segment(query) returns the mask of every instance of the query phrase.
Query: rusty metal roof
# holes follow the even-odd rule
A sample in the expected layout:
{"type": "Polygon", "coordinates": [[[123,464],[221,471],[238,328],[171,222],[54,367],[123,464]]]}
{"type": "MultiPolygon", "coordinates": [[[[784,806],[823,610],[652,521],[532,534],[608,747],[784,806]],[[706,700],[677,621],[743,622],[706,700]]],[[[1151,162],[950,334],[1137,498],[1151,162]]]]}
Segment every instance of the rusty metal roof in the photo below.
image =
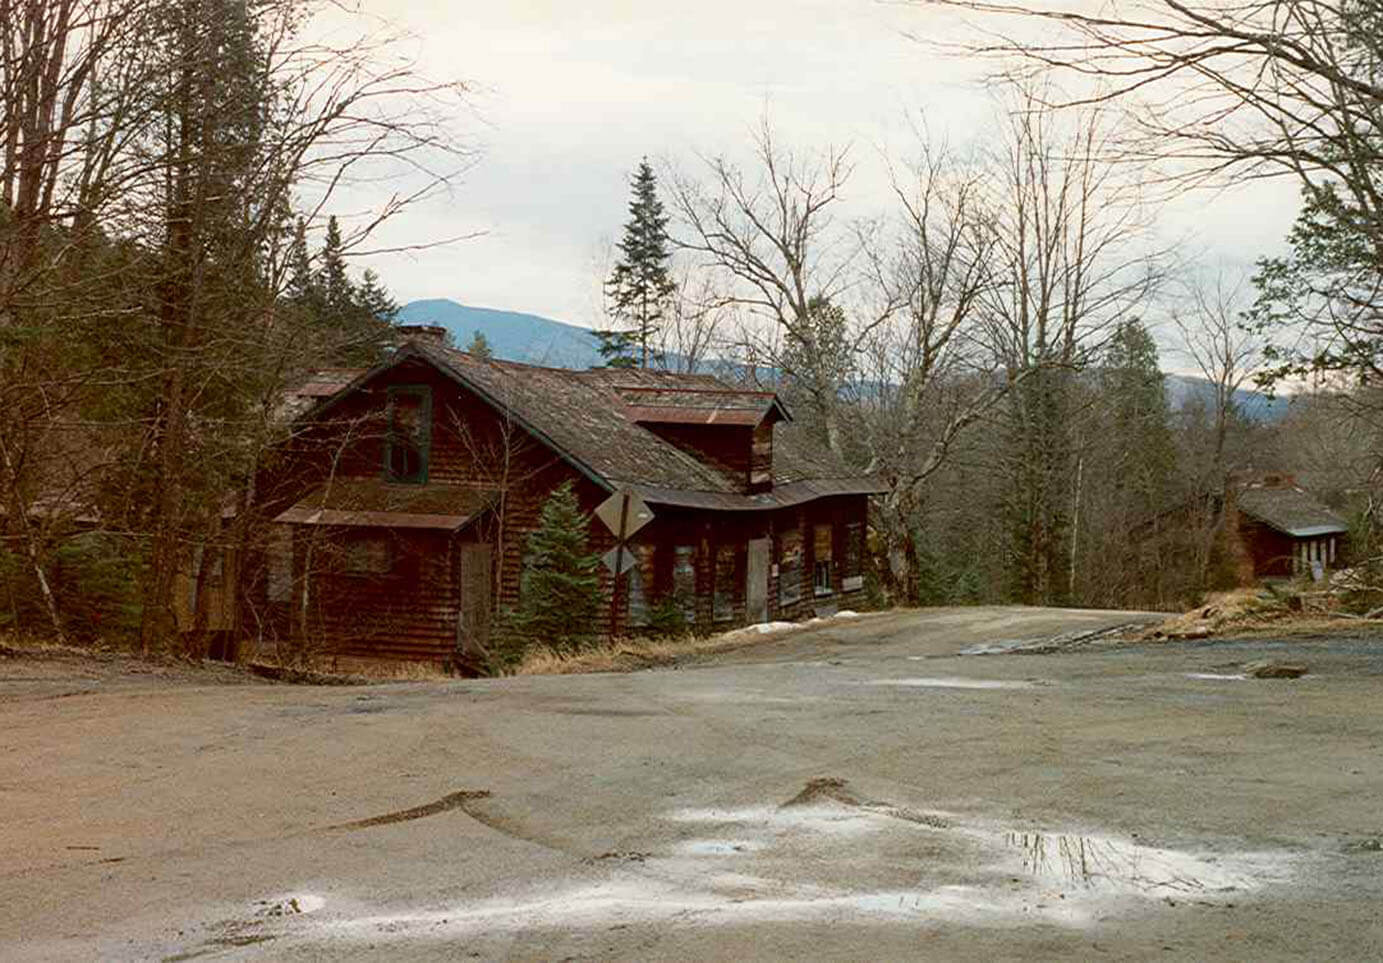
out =
{"type": "Polygon", "coordinates": [[[771,416],[775,420],[790,420],[789,414],[772,392],[754,391],[723,387],[712,388],[682,384],[658,386],[620,384],[612,381],[612,387],[625,403],[628,416],[636,422],[667,424],[716,424],[755,427],[771,416]]]}
{"type": "Polygon", "coordinates": [[[1298,538],[1347,533],[1349,529],[1346,521],[1303,489],[1295,486],[1250,485],[1238,493],[1238,506],[1240,511],[1282,533],[1298,538]]]}
{"type": "MultiPolygon", "coordinates": [[[[699,499],[722,509],[751,510],[765,506],[762,496],[745,494],[747,480],[722,470],[654,433],[646,424],[663,423],[759,425],[767,416],[785,422],[789,415],[771,392],[743,390],[703,374],[682,374],[634,369],[595,369],[580,371],[477,358],[465,352],[413,340],[396,352],[389,365],[414,357],[425,359],[513,420],[598,484],[610,490],[626,487],[660,493],[659,502],[672,505],[672,493],[684,493],[684,505],[698,500],[687,493],[720,498],[699,499]]],[[[807,487],[784,493],[779,504],[791,504],[832,493],[881,491],[880,483],[846,466],[815,438],[781,423],[774,431],[774,485],[809,481],[834,483],[812,495],[807,487]]],[[[336,401],[324,398],[314,411],[319,414],[336,401]]]]}
{"type": "Polygon", "coordinates": [[[337,479],[320,486],[275,518],[275,522],[310,525],[417,528],[457,531],[464,527],[490,507],[495,502],[495,494],[467,486],[439,484],[417,485],[387,483],[380,479],[337,479]]]}
{"type": "Polygon", "coordinates": [[[418,346],[503,410],[507,410],[532,431],[575,460],[610,487],[640,484],[732,493],[739,491],[740,485],[694,455],[667,442],[629,418],[620,395],[604,379],[585,377],[583,372],[498,361],[481,361],[461,351],[418,346]]]}
{"type": "Polygon", "coordinates": [[[837,495],[878,494],[887,491],[887,486],[877,479],[865,477],[850,479],[832,479],[800,481],[779,485],[765,492],[753,494],[728,494],[637,486],[633,489],[648,503],[680,507],[733,511],[748,511],[771,510],[796,506],[819,498],[837,495]]]}

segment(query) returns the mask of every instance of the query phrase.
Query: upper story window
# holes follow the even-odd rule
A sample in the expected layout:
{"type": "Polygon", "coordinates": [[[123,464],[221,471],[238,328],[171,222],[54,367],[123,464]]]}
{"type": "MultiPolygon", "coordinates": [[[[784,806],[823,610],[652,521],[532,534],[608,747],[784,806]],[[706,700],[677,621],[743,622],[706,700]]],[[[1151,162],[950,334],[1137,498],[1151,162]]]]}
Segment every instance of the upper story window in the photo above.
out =
{"type": "Polygon", "coordinates": [[[384,476],[389,481],[407,483],[423,483],[427,481],[431,434],[431,391],[428,386],[401,385],[388,387],[387,396],[387,428],[384,447],[384,476]]]}

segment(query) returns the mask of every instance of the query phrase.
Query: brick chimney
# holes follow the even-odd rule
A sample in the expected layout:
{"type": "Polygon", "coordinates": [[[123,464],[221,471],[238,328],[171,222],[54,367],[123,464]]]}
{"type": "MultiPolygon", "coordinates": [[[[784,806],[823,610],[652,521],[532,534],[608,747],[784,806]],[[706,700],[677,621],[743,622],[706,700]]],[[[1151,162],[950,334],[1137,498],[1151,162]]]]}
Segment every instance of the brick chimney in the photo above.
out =
{"type": "Polygon", "coordinates": [[[436,346],[446,346],[448,333],[447,329],[437,325],[416,324],[396,325],[397,336],[400,343],[408,341],[416,341],[436,346]]]}

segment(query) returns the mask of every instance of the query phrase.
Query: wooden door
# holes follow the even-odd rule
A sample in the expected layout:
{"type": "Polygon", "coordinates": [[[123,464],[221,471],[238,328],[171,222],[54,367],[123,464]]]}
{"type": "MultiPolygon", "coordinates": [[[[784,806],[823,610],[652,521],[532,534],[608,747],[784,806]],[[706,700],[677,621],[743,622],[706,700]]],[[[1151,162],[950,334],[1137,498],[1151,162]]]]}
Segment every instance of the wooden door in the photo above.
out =
{"type": "Polygon", "coordinates": [[[766,622],[768,618],[768,596],[771,542],[769,538],[761,538],[748,541],[746,573],[746,617],[750,623],[766,622]]]}
{"type": "Polygon", "coordinates": [[[481,543],[462,543],[460,553],[460,598],[458,628],[458,643],[463,655],[483,655],[489,638],[491,599],[491,546],[481,543]]]}

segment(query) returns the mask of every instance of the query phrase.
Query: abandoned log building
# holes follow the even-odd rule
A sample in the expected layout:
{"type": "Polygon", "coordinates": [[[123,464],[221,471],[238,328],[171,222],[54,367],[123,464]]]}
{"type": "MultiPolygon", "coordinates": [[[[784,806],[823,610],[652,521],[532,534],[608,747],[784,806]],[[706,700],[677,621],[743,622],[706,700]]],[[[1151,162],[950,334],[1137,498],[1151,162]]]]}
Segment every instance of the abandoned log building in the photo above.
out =
{"type": "MultiPolygon", "coordinates": [[[[562,482],[571,481],[583,509],[590,511],[615,491],[631,491],[646,502],[655,517],[629,543],[635,563],[619,593],[616,625],[637,634],[657,605],[677,607],[688,625],[703,631],[857,605],[863,594],[863,558],[868,495],[883,490],[790,425],[791,415],[773,393],[740,389],[708,376],[625,369],[572,370],[479,359],[424,336],[409,339],[372,371],[321,371],[298,391],[294,435],[261,470],[257,486],[269,534],[254,594],[262,626],[345,661],[380,659],[454,663],[483,657],[496,616],[518,604],[525,545],[545,499],[562,482]]],[[[613,535],[593,521],[589,546],[598,553],[614,547],[613,535]]],[[[602,572],[608,601],[612,580],[602,572]]]]}
{"type": "Polygon", "coordinates": [[[1318,577],[1336,566],[1343,556],[1349,531],[1346,520],[1297,484],[1290,475],[1271,474],[1229,488],[1228,496],[1229,511],[1236,534],[1236,560],[1241,583],[1248,584],[1267,578],[1318,577]]]}

